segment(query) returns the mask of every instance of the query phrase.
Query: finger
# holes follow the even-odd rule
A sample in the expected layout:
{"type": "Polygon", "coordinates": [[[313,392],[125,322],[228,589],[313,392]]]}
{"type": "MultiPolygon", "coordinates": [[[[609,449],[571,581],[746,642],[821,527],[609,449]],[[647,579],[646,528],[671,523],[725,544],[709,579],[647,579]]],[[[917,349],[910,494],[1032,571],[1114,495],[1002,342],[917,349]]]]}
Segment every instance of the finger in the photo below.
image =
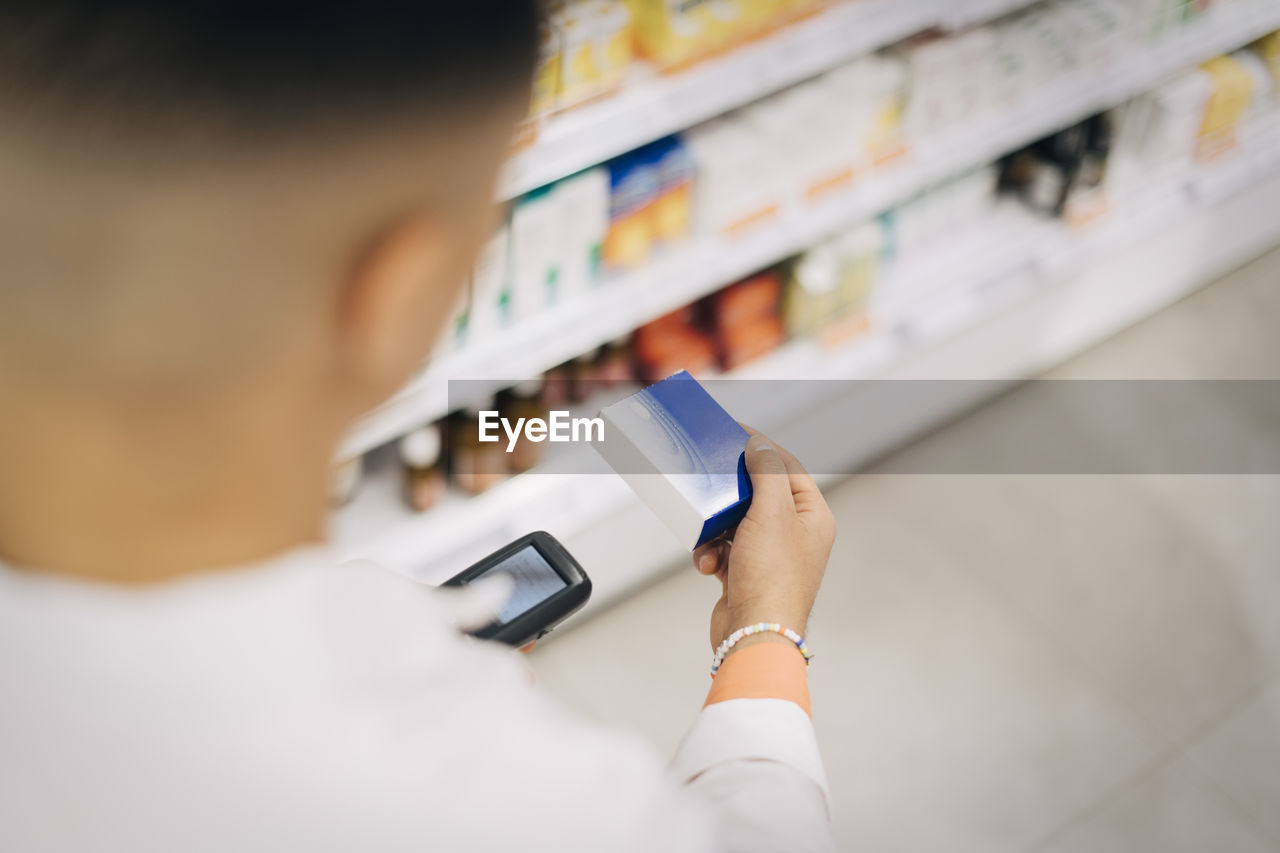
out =
{"type": "MultiPolygon", "coordinates": [[[[794,455],[785,448],[773,443],[775,449],[781,458],[789,476],[789,483],[797,509],[801,508],[801,503],[811,501],[814,496],[824,503],[820,491],[812,477],[794,455]]],[[[762,433],[745,423],[739,423],[750,436],[759,436],[768,440],[762,433]]]]}
{"type": "Polygon", "coordinates": [[[516,581],[508,574],[491,574],[462,587],[437,587],[432,593],[443,605],[447,613],[457,628],[464,632],[479,629],[493,622],[514,591],[516,581]]]}
{"type": "Polygon", "coordinates": [[[729,541],[723,538],[718,538],[695,549],[692,553],[695,568],[700,573],[706,575],[715,575],[721,572],[727,564],[728,557],[729,541]]]}
{"type": "Polygon", "coordinates": [[[790,481],[784,460],[770,441],[763,434],[756,433],[750,437],[745,450],[745,463],[753,489],[752,508],[748,511],[762,512],[795,513],[790,481]]]}

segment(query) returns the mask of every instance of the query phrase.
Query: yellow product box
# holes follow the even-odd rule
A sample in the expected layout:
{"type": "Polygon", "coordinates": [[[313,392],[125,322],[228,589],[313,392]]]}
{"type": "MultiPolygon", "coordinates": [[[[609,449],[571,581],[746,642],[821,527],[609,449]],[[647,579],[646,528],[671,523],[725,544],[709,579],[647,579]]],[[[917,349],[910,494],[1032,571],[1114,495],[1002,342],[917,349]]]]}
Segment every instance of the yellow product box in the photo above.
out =
{"type": "Polygon", "coordinates": [[[1232,56],[1222,56],[1205,63],[1201,68],[1211,79],[1213,88],[1207,104],[1199,136],[1199,152],[1202,157],[1210,158],[1234,147],[1236,124],[1248,108],[1252,95],[1253,81],[1247,68],[1232,56]]]}
{"type": "Polygon", "coordinates": [[[654,212],[659,193],[659,179],[656,163],[641,150],[631,152],[615,159],[608,164],[610,189],[609,204],[609,225],[602,248],[603,262],[606,267],[616,270],[633,269],[648,261],[657,241],[654,212]]]}
{"type": "Polygon", "coordinates": [[[612,89],[621,83],[632,61],[634,36],[631,15],[626,5],[615,1],[601,0],[593,5],[596,10],[594,40],[602,89],[612,89]]]}
{"type": "Polygon", "coordinates": [[[752,34],[752,25],[749,0],[713,0],[709,4],[711,27],[708,40],[712,50],[720,50],[741,42],[752,34]]]}
{"type": "Polygon", "coordinates": [[[739,4],[743,25],[746,31],[755,34],[763,33],[774,27],[779,20],[786,4],[777,0],[740,0],[739,4]]]}
{"type": "Polygon", "coordinates": [[[690,62],[715,50],[717,23],[711,7],[716,0],[626,0],[631,12],[636,45],[640,53],[661,66],[673,66],[690,62]]]}
{"type": "Polygon", "coordinates": [[[579,103],[595,95],[603,89],[603,70],[600,66],[600,53],[596,39],[596,19],[589,4],[574,3],[564,7],[551,15],[551,23],[559,37],[561,58],[559,78],[558,105],[564,107],[579,103]]]}
{"type": "Polygon", "coordinates": [[[559,34],[550,26],[544,24],[540,29],[538,53],[534,71],[530,107],[530,115],[536,117],[549,112],[555,108],[560,87],[560,71],[562,60],[559,34]]]}

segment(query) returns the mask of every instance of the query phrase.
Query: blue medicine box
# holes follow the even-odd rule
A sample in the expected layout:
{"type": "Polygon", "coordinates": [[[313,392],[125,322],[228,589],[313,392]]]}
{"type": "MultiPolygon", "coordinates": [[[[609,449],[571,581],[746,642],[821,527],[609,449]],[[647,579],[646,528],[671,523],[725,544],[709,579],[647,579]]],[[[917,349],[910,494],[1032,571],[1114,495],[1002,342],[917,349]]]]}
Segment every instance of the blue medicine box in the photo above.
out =
{"type": "Polygon", "coordinates": [[[681,371],[600,411],[604,424],[604,440],[594,445],[613,468],[690,551],[737,526],[750,504],[752,492],[743,457],[749,435],[688,372],[681,371]]]}

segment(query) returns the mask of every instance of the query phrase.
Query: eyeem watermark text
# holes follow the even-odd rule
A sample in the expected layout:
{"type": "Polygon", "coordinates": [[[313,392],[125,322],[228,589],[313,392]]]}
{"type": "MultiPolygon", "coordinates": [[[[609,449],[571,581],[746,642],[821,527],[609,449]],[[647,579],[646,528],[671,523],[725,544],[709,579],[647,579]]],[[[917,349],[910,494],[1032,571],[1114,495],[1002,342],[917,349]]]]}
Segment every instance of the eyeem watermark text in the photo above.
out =
{"type": "Polygon", "coordinates": [[[524,439],[536,443],[547,441],[554,443],[604,441],[604,420],[598,417],[572,417],[568,411],[551,410],[546,418],[517,418],[514,422],[500,415],[498,411],[487,410],[479,412],[478,427],[479,442],[499,442],[502,438],[499,429],[507,436],[506,452],[512,453],[522,434],[524,439]]]}

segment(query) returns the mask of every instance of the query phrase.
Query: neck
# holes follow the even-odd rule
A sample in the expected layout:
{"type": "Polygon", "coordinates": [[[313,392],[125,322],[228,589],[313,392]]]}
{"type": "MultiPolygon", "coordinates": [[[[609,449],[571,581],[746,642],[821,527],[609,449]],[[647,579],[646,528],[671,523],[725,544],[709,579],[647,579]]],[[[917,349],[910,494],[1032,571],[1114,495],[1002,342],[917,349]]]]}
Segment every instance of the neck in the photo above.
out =
{"type": "Polygon", "coordinates": [[[171,400],[151,402],[94,399],[90,395],[44,392],[2,402],[7,413],[0,423],[0,556],[12,566],[103,582],[151,583],[217,567],[247,564],[324,537],[330,455],[338,429],[327,430],[298,412],[282,411],[281,400],[207,400],[179,406],[171,400]]]}

